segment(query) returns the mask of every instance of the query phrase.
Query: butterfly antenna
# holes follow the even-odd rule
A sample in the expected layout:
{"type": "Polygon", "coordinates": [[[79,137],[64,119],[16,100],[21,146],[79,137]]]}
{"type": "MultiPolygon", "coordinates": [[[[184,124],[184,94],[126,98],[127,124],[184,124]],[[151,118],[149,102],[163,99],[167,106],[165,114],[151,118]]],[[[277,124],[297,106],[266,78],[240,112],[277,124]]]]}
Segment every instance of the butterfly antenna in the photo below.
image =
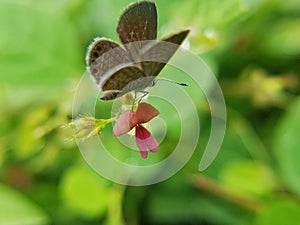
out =
{"type": "Polygon", "coordinates": [[[182,83],[170,80],[162,78],[158,78],[157,80],[160,80],[172,83],[174,83],[181,86],[190,86],[188,84],[184,83],[182,83]]]}

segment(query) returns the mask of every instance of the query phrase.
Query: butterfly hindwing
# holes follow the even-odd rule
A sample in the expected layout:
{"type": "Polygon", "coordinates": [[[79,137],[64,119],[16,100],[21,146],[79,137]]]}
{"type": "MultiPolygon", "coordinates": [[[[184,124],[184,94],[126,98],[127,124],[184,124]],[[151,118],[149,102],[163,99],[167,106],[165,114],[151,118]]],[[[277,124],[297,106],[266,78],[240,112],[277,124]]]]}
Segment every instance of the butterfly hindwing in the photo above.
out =
{"type": "Polygon", "coordinates": [[[175,53],[176,51],[180,46],[180,45],[189,33],[189,30],[184,30],[180,32],[172,35],[159,41],[155,44],[151,46],[145,46],[143,50],[142,57],[142,65],[144,73],[148,76],[157,76],[170,59],[175,53]]]}
{"type": "Polygon", "coordinates": [[[139,68],[138,68],[134,66],[129,66],[122,68],[111,75],[110,74],[109,79],[104,80],[103,83],[102,89],[103,91],[108,90],[118,90],[120,91],[124,89],[127,85],[133,81],[146,76],[145,75],[139,68]]]}
{"type": "Polygon", "coordinates": [[[104,78],[104,74],[113,69],[117,66],[123,63],[129,62],[130,60],[127,52],[116,43],[108,39],[104,38],[96,38],[89,47],[86,60],[91,74],[95,79],[97,84],[101,87],[104,78]]]}
{"type": "Polygon", "coordinates": [[[119,70],[115,72],[111,75],[105,80],[103,82],[102,90],[105,91],[110,91],[101,97],[101,99],[104,100],[111,100],[121,96],[131,91],[133,91],[139,88],[139,84],[135,81],[145,77],[145,74],[138,68],[134,66],[127,66],[129,67],[124,67],[119,70]]]}

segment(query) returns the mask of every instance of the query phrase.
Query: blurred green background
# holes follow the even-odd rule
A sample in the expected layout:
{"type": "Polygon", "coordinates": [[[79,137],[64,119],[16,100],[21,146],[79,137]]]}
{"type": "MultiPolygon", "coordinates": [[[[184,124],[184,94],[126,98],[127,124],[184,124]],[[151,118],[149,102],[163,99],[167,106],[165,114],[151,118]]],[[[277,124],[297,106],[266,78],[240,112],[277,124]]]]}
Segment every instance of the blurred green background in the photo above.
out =
{"type": "MultiPolygon", "coordinates": [[[[165,182],[145,187],[127,187],[115,184],[102,178],[87,166],[74,142],[66,141],[69,134],[59,127],[71,121],[72,102],[76,86],[85,70],[85,51],[94,36],[105,36],[117,41],[116,27],[119,15],[130,2],[126,0],[50,0],[37,1],[29,0],[0,0],[0,7],[0,204],[0,225],[85,224],[129,225],[154,224],[183,225],[187,224],[224,225],[281,225],[289,223],[300,224],[300,110],[299,85],[300,63],[300,0],[186,0],[168,0],[156,1],[159,15],[159,37],[189,27],[193,30],[189,36],[190,50],[202,57],[215,73],[223,90],[227,106],[228,122],[224,143],[217,158],[207,170],[201,173],[197,169],[210,129],[209,111],[204,101],[197,104],[201,125],[200,141],[194,156],[180,172],[165,182]]],[[[176,135],[168,135],[156,157],[166,157],[176,142],[176,135]]],[[[101,112],[102,116],[110,115],[109,106],[106,111],[101,112]]],[[[173,129],[181,129],[176,122],[173,129]]],[[[113,154],[126,154],[122,151],[113,154]]]]}

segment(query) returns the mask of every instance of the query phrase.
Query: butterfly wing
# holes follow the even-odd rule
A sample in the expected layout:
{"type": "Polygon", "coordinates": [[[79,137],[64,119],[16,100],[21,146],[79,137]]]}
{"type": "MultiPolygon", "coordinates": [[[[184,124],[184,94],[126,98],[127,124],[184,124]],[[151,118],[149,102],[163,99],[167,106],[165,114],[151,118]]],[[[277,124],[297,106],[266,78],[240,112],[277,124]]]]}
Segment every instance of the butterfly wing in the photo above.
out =
{"type": "Polygon", "coordinates": [[[111,100],[121,96],[129,92],[134,91],[142,90],[151,85],[152,80],[153,81],[152,77],[146,77],[146,75],[138,68],[134,66],[129,66],[120,69],[113,74],[106,80],[104,81],[103,90],[112,90],[100,98],[103,100],[111,100]]]}
{"type": "Polygon", "coordinates": [[[142,66],[144,73],[148,76],[157,76],[170,59],[173,56],[180,45],[187,36],[190,30],[184,30],[180,32],[172,35],[159,41],[155,44],[151,46],[146,46],[144,47],[142,55],[143,55],[142,60],[142,66]]]}
{"type": "Polygon", "coordinates": [[[155,4],[156,3],[145,1],[130,5],[124,12],[120,17],[117,28],[117,32],[122,43],[125,44],[138,41],[155,40],[157,37],[157,12],[155,4]]]}
{"type": "MultiPolygon", "coordinates": [[[[148,40],[156,40],[157,36],[157,12],[156,8],[155,3],[146,1],[135,3],[129,6],[123,13],[120,17],[117,28],[117,32],[121,41],[130,54],[133,61],[140,62],[141,57],[139,52],[147,43],[148,40]]],[[[136,63],[140,66],[141,67],[140,63],[136,63]]]]}
{"type": "Polygon", "coordinates": [[[102,97],[103,100],[113,99],[117,97],[127,93],[131,91],[142,90],[149,86],[151,86],[154,79],[159,73],[167,63],[174,54],[188,34],[190,30],[185,30],[175,34],[160,41],[155,44],[151,43],[151,46],[148,45],[143,48],[141,52],[144,52],[142,56],[146,60],[151,59],[156,61],[142,61],[143,71],[137,67],[133,66],[123,68],[112,75],[105,83],[102,90],[113,90],[113,87],[117,87],[117,91],[113,91],[109,93],[102,97]]]}
{"type": "MultiPolygon", "coordinates": [[[[105,80],[104,79],[102,90],[118,90],[120,91],[124,89],[127,85],[133,81],[146,76],[145,75],[139,68],[138,68],[134,66],[129,66],[122,68],[111,75],[105,80]]],[[[135,88],[127,91],[131,91],[137,89],[138,87],[135,88]]]]}
{"type": "MultiPolygon", "coordinates": [[[[135,80],[145,76],[145,74],[138,68],[134,66],[129,56],[127,51],[122,48],[116,43],[108,39],[104,38],[97,38],[89,47],[86,60],[91,74],[95,79],[97,84],[99,85],[101,91],[114,90],[109,93],[102,99],[107,100],[114,99],[121,91],[125,94],[124,88],[130,83],[135,80]]],[[[126,88],[127,92],[134,90],[132,84],[130,89],[126,88]]]]}
{"type": "Polygon", "coordinates": [[[91,74],[95,79],[97,84],[99,85],[100,89],[102,89],[103,83],[106,77],[106,73],[119,65],[130,61],[129,57],[127,52],[116,43],[108,39],[104,38],[95,38],[93,42],[89,46],[86,59],[89,70],[91,74]]]}
{"type": "MultiPolygon", "coordinates": [[[[121,16],[117,28],[117,32],[121,41],[125,45],[125,49],[121,47],[116,43],[106,38],[98,38],[90,45],[87,56],[87,63],[91,74],[95,79],[100,88],[103,92],[107,90],[111,91],[102,97],[103,100],[108,100],[116,98],[120,94],[124,94],[130,91],[137,90],[141,90],[149,85],[153,81],[153,77],[159,73],[178,48],[171,49],[163,48],[163,42],[159,42],[153,46],[144,41],[151,40],[156,40],[157,34],[157,12],[155,4],[152,2],[144,1],[133,4],[127,8],[121,16]],[[150,61],[152,62],[142,62],[144,55],[147,59],[147,56],[158,56],[160,60],[166,63],[150,61]],[[140,51],[146,47],[147,51],[140,51]],[[146,76],[150,77],[145,81],[146,76]],[[138,78],[143,78],[142,80],[138,78]]],[[[180,45],[189,32],[183,31],[162,40],[180,45]]]]}

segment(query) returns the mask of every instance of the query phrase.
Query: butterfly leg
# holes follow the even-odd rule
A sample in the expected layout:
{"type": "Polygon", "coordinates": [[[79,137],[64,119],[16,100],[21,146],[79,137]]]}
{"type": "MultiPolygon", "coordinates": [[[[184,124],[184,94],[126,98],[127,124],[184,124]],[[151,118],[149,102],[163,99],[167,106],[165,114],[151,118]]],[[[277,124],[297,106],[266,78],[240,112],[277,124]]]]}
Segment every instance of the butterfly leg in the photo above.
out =
{"type": "Polygon", "coordinates": [[[134,91],[134,96],[132,104],[132,110],[131,108],[132,112],[136,101],[136,91],[134,91]]]}
{"type": "Polygon", "coordinates": [[[134,91],[134,98],[132,104],[132,112],[137,99],[137,92],[141,93],[143,94],[139,97],[138,98],[137,104],[140,104],[141,100],[147,95],[150,93],[147,91],[134,91]]]}
{"type": "Polygon", "coordinates": [[[138,91],[143,94],[141,95],[143,96],[139,97],[138,104],[140,103],[143,98],[149,94],[149,92],[147,91],[138,91]]]}

